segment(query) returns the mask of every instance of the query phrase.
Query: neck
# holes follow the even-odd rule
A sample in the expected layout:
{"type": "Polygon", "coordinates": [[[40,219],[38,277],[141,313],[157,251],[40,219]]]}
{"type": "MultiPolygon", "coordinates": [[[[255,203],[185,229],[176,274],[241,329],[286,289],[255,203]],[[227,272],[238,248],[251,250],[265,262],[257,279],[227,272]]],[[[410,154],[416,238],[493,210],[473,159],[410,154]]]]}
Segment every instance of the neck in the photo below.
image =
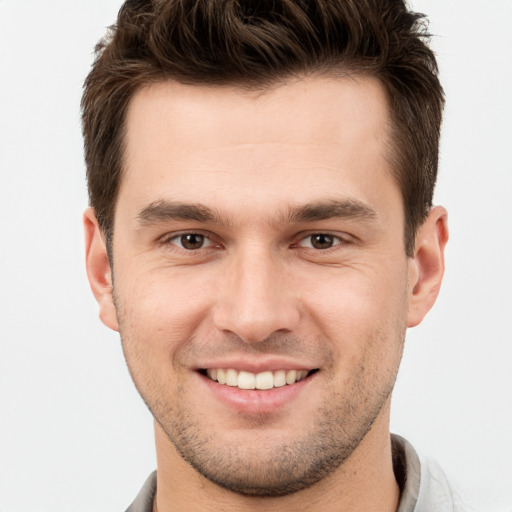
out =
{"type": "Polygon", "coordinates": [[[308,488],[286,496],[265,498],[244,496],[224,489],[211,482],[194,470],[188,463],[184,461],[159,425],[155,422],[155,428],[157,455],[157,492],[155,506],[158,512],[215,512],[220,511],[263,512],[281,510],[309,511],[314,508],[329,512],[339,511],[352,512],[363,510],[370,512],[395,512],[398,506],[399,490],[393,471],[390,434],[389,433],[389,404],[381,412],[368,433],[351,455],[339,468],[327,477],[308,488]]]}

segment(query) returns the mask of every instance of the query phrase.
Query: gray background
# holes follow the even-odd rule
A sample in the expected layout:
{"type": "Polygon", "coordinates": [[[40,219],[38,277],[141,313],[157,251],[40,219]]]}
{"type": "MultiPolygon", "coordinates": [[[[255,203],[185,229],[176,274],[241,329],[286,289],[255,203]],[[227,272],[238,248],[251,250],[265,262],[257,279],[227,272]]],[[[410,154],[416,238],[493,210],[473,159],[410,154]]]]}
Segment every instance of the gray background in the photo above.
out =
{"type": "MultiPolygon", "coordinates": [[[[85,277],[81,214],[87,203],[79,119],[80,87],[91,63],[93,46],[116,16],[119,0],[0,0],[0,511],[123,511],[155,464],[151,418],[128,377],[117,336],[102,325],[85,277]]],[[[512,0],[417,0],[412,6],[429,15],[448,100],[443,134],[440,176],[436,200],[450,211],[451,239],[447,252],[447,275],[438,303],[422,325],[410,331],[393,407],[392,430],[409,438],[422,454],[438,459],[469,502],[482,511],[512,511],[512,145],[512,0]]]]}

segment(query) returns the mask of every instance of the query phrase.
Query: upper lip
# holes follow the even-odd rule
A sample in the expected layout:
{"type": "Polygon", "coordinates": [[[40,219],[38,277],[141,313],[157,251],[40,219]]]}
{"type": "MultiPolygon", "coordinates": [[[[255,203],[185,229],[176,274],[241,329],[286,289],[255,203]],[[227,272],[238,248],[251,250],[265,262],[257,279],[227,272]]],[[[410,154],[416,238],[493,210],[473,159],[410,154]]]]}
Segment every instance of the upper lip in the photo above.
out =
{"type": "Polygon", "coordinates": [[[207,361],[196,368],[197,370],[212,369],[235,369],[241,371],[245,371],[257,374],[266,371],[291,370],[305,370],[310,371],[318,368],[318,366],[302,362],[279,358],[252,359],[244,358],[224,358],[217,360],[207,361]]]}

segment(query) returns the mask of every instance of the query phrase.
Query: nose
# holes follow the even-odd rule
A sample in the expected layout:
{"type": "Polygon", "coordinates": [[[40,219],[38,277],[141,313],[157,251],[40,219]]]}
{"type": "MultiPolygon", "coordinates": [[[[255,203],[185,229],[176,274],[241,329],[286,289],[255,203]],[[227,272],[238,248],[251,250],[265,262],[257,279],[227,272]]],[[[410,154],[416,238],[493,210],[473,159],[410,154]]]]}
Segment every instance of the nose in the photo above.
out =
{"type": "Polygon", "coordinates": [[[276,332],[291,332],[298,326],[300,319],[300,308],[294,292],[294,280],[283,267],[284,263],[277,261],[278,258],[269,254],[263,254],[264,251],[248,251],[252,254],[240,254],[229,266],[219,287],[217,298],[213,314],[213,320],[217,329],[234,334],[240,339],[247,343],[255,343],[263,341],[276,332]]]}

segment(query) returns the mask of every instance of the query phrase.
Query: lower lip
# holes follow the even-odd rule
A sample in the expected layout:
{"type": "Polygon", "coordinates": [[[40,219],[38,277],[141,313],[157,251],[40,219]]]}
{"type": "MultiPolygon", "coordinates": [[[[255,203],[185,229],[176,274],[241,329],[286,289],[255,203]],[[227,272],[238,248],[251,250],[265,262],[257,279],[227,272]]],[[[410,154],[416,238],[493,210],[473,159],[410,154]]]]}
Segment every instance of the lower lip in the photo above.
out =
{"type": "Polygon", "coordinates": [[[210,379],[204,375],[198,374],[207,388],[218,400],[232,408],[241,412],[249,414],[268,414],[280,410],[291,402],[297,399],[299,394],[309,385],[316,375],[316,373],[294,384],[272,388],[268,390],[244,390],[219,383],[210,379]]]}

